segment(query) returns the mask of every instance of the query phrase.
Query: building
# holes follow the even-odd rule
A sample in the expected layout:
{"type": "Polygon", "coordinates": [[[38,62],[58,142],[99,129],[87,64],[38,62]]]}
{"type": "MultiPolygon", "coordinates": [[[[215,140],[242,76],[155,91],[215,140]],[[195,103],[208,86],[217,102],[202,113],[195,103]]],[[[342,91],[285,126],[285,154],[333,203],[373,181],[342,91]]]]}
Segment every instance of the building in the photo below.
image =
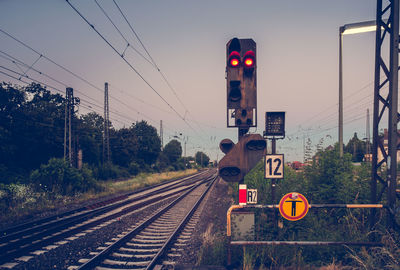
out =
{"type": "MultiPolygon", "coordinates": [[[[383,140],[383,145],[386,152],[387,154],[388,150],[388,130],[386,129],[384,129],[383,140]]],[[[378,158],[377,156],[378,163],[383,160],[383,155],[381,149],[378,148],[378,158]]],[[[396,159],[398,164],[400,161],[400,153],[399,148],[398,146],[397,149],[397,157],[396,159]]],[[[400,144],[400,134],[398,130],[398,136],[397,143],[399,147],[400,144]]],[[[372,155],[371,157],[367,157],[367,158],[371,158],[371,162],[372,160],[372,155]]],[[[380,139],[382,140],[382,138],[380,135],[380,139]]]]}

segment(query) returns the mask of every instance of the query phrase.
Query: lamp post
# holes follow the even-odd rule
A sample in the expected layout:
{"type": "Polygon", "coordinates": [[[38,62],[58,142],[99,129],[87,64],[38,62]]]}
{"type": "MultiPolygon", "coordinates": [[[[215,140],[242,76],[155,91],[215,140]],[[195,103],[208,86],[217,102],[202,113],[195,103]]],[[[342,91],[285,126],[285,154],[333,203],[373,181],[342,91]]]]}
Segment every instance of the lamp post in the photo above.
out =
{"type": "Polygon", "coordinates": [[[376,31],[376,21],[375,20],[371,21],[368,21],[343,25],[339,29],[339,118],[339,151],[340,157],[343,157],[343,76],[342,57],[343,39],[343,35],[362,33],[367,32],[376,31]]]}

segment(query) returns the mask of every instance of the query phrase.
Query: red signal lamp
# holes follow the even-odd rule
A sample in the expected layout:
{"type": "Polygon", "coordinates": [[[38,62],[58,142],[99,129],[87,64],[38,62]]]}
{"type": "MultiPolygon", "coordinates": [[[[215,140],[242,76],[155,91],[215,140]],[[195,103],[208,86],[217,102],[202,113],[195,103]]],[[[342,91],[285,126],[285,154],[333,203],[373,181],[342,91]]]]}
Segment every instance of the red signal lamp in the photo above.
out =
{"type": "Polygon", "coordinates": [[[249,58],[245,60],[245,65],[249,67],[253,65],[253,59],[249,58]]]}
{"type": "Polygon", "coordinates": [[[247,51],[244,56],[244,66],[247,68],[254,68],[255,64],[255,53],[252,51],[247,51]]]}
{"type": "Polygon", "coordinates": [[[229,56],[229,61],[228,61],[230,66],[233,67],[239,67],[240,63],[240,53],[236,51],[233,51],[229,56]]]}
{"type": "Polygon", "coordinates": [[[231,66],[238,66],[239,64],[239,60],[235,58],[234,58],[232,59],[231,60],[231,66]]]}

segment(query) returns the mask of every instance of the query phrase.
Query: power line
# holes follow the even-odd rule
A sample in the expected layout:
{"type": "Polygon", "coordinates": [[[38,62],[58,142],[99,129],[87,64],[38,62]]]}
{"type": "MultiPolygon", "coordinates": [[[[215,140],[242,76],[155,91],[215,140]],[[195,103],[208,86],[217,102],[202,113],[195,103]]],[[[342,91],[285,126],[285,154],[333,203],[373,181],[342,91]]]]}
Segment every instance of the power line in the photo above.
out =
{"type": "MultiPolygon", "coordinates": [[[[22,77],[23,77],[32,81],[50,88],[64,95],[64,91],[57,88],[41,81],[31,78],[28,76],[2,66],[0,66],[0,68],[4,69],[8,71],[16,74],[20,76],[20,78],[18,78],[9,74],[0,71],[0,73],[19,81],[20,81],[26,84],[30,83],[23,80],[22,81],[22,77]]],[[[110,110],[110,111],[119,116],[127,119],[131,121],[137,121],[136,119],[134,120],[132,118],[124,116],[123,114],[119,112],[114,110],[110,110]]],[[[102,106],[88,101],[81,98],[80,99],[80,100],[93,106],[97,107],[100,109],[104,108],[102,106]]],[[[112,119],[115,121],[124,124],[124,123],[115,118],[112,119]]],[[[88,111],[94,111],[92,110],[88,109],[90,110],[88,111]]]]}
{"type": "MultiPolygon", "coordinates": [[[[145,51],[151,60],[153,64],[156,69],[160,74],[167,85],[173,93],[177,99],[184,108],[187,113],[191,114],[187,107],[185,105],[182,101],[177,94],[175,90],[170,83],[150,54],[143,42],[141,40],[139,36],[133,28],[131,24],[119,6],[115,0],[113,0],[114,3],[117,8],[128,25],[134,35],[142,46],[145,51]]],[[[204,132],[201,128],[196,121],[194,121],[198,126],[202,132],[204,132]]]]}
{"type": "MultiPolygon", "coordinates": [[[[0,72],[0,73],[19,81],[20,81],[26,84],[30,83],[23,80],[22,81],[22,77],[50,88],[62,94],[65,94],[63,90],[60,89],[43,82],[29,77],[28,75],[25,75],[11,69],[7,68],[3,66],[0,66],[0,68],[4,69],[17,75],[20,76],[19,78],[4,72],[0,72]]],[[[138,121],[138,120],[124,115],[118,111],[114,110],[109,110],[114,114],[133,122],[138,121]]],[[[80,98],[81,102],[81,106],[83,101],[84,102],[92,106],[99,108],[100,110],[104,108],[100,105],[96,104],[80,98]]],[[[113,121],[121,123],[122,124],[126,124],[122,121],[121,121],[114,117],[111,117],[113,121]]],[[[126,104],[122,102],[122,104],[133,110],[139,114],[144,115],[138,111],[130,107],[126,104]]],[[[89,106],[82,106],[90,111],[94,111],[89,106]]],[[[91,99],[90,97],[82,93],[81,94],[91,99]]],[[[148,117],[151,121],[155,122],[156,121],[148,117]]],[[[76,90],[76,92],[81,93],[80,92],[76,90]]],[[[93,101],[97,102],[96,100],[93,101]]]]}
{"type": "MultiPolygon", "coordinates": [[[[39,55],[39,59],[41,58],[45,59],[68,73],[75,77],[94,88],[102,93],[103,93],[103,90],[93,84],[86,79],[67,68],[56,62],[42,53],[34,49],[30,46],[13,36],[7,32],[1,29],[0,28],[0,32],[1,32],[18,43],[22,45],[32,51],[38,55],[39,55]]],[[[181,117],[180,118],[184,120],[187,125],[193,130],[194,130],[191,126],[187,121],[181,117]]],[[[124,103],[118,99],[113,97],[114,96],[110,96],[111,98],[120,102],[120,103],[124,103]]],[[[41,72],[36,70],[37,69],[31,69],[34,70],[40,74],[47,76],[41,72]]],[[[22,80],[13,76],[12,77],[14,79],[19,81],[23,81],[22,80]]],[[[51,79],[57,82],[59,82],[53,78],[51,79]]],[[[10,77],[9,74],[5,76],[10,77]]],[[[47,84],[41,83],[45,86],[47,84]]],[[[25,82],[23,82],[27,84],[29,83],[25,82]]],[[[93,99],[91,98],[87,96],[88,98],[93,99]]],[[[55,89],[57,88],[51,87],[55,89]]],[[[60,84],[64,85],[63,83],[60,84]]],[[[176,110],[175,113],[177,113],[176,110]]],[[[180,116],[179,113],[178,116],[180,116]]],[[[97,102],[99,101],[94,101],[97,102]]]]}
{"type": "Polygon", "coordinates": [[[151,56],[146,48],[137,34],[130,23],[127,19],[126,17],[118,5],[115,0],[113,0],[114,3],[117,8],[127,23],[129,27],[137,39],[140,43],[147,54],[151,60],[155,68],[156,67],[158,71],[159,69],[153,58],[151,56]]]}
{"type": "Polygon", "coordinates": [[[102,89],[101,89],[75,73],[61,65],[57,63],[48,57],[43,54],[42,54],[23,42],[19,40],[13,36],[1,29],[0,28],[0,32],[1,32],[17,42],[29,49],[37,54],[42,56],[45,59],[58,67],[62,69],[68,73],[81,80],[96,89],[97,89],[102,92],[102,89]]]}
{"type": "MultiPolygon", "coordinates": [[[[129,42],[122,33],[110,17],[107,13],[101,6],[98,2],[97,0],[94,0],[95,2],[102,12],[114,27],[120,35],[125,41],[126,43],[126,47],[124,51],[124,52],[129,48],[133,49],[136,53],[137,53],[144,59],[149,63],[152,65],[155,65],[140,52],[135,48],[131,46],[129,42]]],[[[124,53],[121,54],[124,55],[124,53]]]]}
{"type": "MultiPolygon", "coordinates": [[[[55,62],[44,55],[33,49],[33,48],[14,37],[8,33],[0,29],[1,33],[2,32],[11,38],[34,52],[62,69],[70,74],[86,83],[101,92],[103,92],[103,90],[91,83],[87,80],[68,69],[61,65],[55,62]]],[[[126,106],[141,115],[156,123],[157,122],[144,114],[136,110],[122,101],[112,96],[109,96],[114,100],[126,106]]],[[[2,57],[14,63],[18,62],[24,66],[28,66],[27,64],[6,53],[7,52],[0,51],[2,53],[12,59],[8,59],[2,55],[2,57]]],[[[61,82],[46,74],[36,69],[32,68],[31,69],[40,74],[64,86],[65,87],[69,87],[65,83],[61,82]]],[[[58,91],[63,93],[63,91],[57,88],[36,80],[32,80],[40,84],[46,85],[58,91]]],[[[85,94],[77,90],[77,92],[86,97],[96,102],[100,102],[85,94]]],[[[18,73],[19,77],[24,77],[30,79],[29,76],[25,75],[22,73],[18,73]]],[[[13,78],[20,81],[22,81],[17,78],[13,78]]],[[[16,73],[18,72],[12,71],[10,71],[16,73]]]]}
{"type": "Polygon", "coordinates": [[[69,0],[65,0],[76,13],[94,30],[103,40],[109,47],[111,47],[114,52],[121,57],[124,61],[152,90],[176,113],[178,117],[182,119],[187,125],[193,129],[187,121],[177,112],[175,108],[169,104],[166,100],[139,72],[133,66],[130,62],[126,60],[124,56],[120,53],[118,51],[98,30],[94,27],[94,25],[89,22],[79,11],[75,6],[71,4],[69,0]]]}
{"type": "MultiPolygon", "coordinates": [[[[148,59],[142,54],[140,52],[130,45],[130,43],[124,35],[116,25],[111,18],[97,0],[94,0],[96,4],[108,20],[114,27],[120,35],[125,41],[126,43],[126,47],[124,51],[124,52],[119,55],[124,56],[125,51],[130,47],[143,58],[155,68],[161,75],[168,86],[172,91],[178,100],[184,108],[186,112],[190,113],[186,106],[184,104],[179,97],[176,92],[171,85],[154,60],[135,31],[130,23],[127,19],[125,15],[120,8],[116,2],[114,0],[114,3],[134,34],[151,60],[151,61],[148,59]]],[[[149,105],[154,107],[156,107],[153,105],[149,105]]]]}
{"type": "MultiPolygon", "coordinates": [[[[22,65],[29,67],[27,64],[20,60],[0,50],[0,54],[1,53],[7,56],[7,57],[0,55],[0,57],[2,57],[15,64],[18,64],[15,62],[17,62],[22,65]]],[[[45,76],[50,79],[64,86],[64,87],[68,87],[68,85],[44,73],[36,69],[33,68],[31,69],[41,75],[45,76]]],[[[118,99],[115,98],[115,100],[132,110],[154,122],[157,122],[153,119],[152,119],[148,116],[136,110],[122,101],[118,99]]],[[[95,102],[100,102],[83,93],[78,90],[74,90],[78,93],[94,101],[95,102]]],[[[30,79],[28,75],[19,73],[17,74],[23,77],[30,79]]],[[[102,108],[101,105],[96,105],[97,107],[102,108]]],[[[55,87],[49,86],[52,88],[56,89],[55,87]]],[[[9,70],[10,71],[16,73],[15,71],[9,70]]],[[[39,82],[43,85],[45,83],[39,82]]],[[[95,104],[91,103],[89,104],[93,105],[95,104]]],[[[148,105],[152,106],[149,104],[148,104],[148,105]]]]}

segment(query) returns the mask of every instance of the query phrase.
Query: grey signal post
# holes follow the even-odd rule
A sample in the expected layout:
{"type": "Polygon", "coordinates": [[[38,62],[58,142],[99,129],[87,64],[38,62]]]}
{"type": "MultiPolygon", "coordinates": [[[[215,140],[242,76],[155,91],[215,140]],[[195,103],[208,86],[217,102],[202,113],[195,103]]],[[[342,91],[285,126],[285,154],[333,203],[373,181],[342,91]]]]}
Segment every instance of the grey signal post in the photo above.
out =
{"type": "MultiPolygon", "coordinates": [[[[281,112],[266,112],[265,117],[265,128],[264,137],[271,140],[271,154],[276,154],[276,139],[284,139],[285,135],[285,112],[279,111],[281,112]]],[[[271,200],[274,205],[276,198],[275,200],[276,188],[276,179],[271,179],[271,200]]],[[[274,209],[273,222],[276,227],[277,225],[277,209],[274,209]]]]}

